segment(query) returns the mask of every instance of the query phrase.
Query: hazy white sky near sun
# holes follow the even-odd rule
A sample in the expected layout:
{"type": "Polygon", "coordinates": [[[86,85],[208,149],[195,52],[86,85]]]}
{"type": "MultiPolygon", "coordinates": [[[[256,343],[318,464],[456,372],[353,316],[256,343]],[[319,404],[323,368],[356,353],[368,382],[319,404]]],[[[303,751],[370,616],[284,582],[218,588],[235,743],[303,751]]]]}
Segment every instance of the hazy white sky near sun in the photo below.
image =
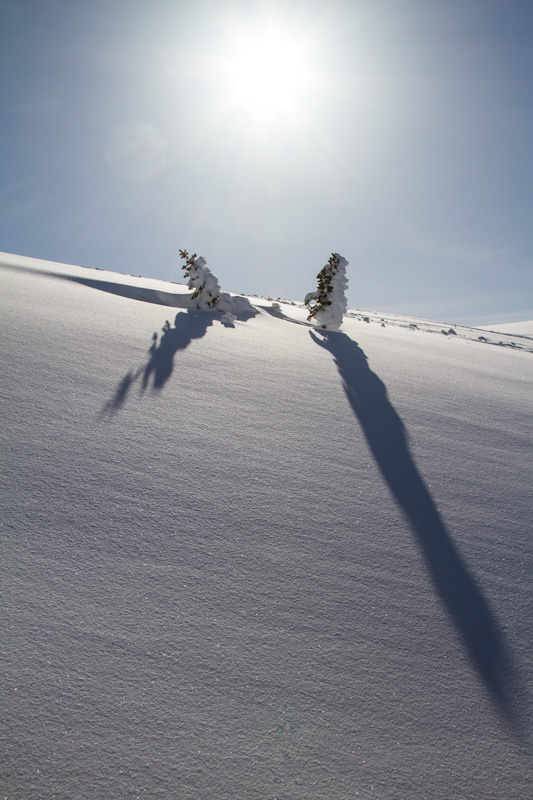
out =
{"type": "Polygon", "coordinates": [[[86,0],[0,0],[0,81],[2,118],[1,251],[182,282],[177,249],[185,248],[203,255],[225,290],[302,300],[333,250],[349,259],[349,306],[468,324],[485,324],[533,318],[533,3],[529,0],[369,0],[257,2],[250,0],[86,0]]]}

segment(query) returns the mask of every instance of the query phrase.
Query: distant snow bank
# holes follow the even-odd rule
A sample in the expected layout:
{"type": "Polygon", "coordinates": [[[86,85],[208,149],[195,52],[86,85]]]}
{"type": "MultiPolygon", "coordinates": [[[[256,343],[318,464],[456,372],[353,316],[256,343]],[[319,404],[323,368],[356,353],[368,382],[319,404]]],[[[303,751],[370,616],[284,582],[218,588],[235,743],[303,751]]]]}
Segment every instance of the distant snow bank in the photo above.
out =
{"type": "Polygon", "coordinates": [[[533,336],[533,321],[524,321],[522,322],[506,323],[481,326],[477,326],[481,329],[489,331],[526,336],[533,336]]]}

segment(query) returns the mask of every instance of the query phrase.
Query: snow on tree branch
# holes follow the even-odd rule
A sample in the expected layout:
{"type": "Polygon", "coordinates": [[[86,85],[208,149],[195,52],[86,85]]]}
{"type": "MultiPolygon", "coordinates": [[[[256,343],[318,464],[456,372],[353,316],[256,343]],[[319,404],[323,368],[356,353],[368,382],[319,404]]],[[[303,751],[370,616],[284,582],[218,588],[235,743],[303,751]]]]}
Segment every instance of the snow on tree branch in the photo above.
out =
{"type": "Polygon", "coordinates": [[[186,250],[179,250],[180,257],[186,262],[181,266],[188,278],[188,288],[194,290],[191,296],[192,308],[207,310],[215,310],[232,315],[249,314],[252,309],[252,305],[245,297],[233,296],[225,292],[221,292],[220,286],[217,279],[206,265],[206,258],[198,257],[196,253],[189,255],[186,250]]]}
{"type": "Polygon", "coordinates": [[[186,261],[182,267],[188,278],[188,288],[193,290],[191,300],[197,302],[193,307],[200,309],[212,309],[216,307],[220,298],[220,286],[216,278],[206,266],[206,260],[202,257],[197,257],[196,253],[190,256],[186,250],[179,250],[180,257],[186,261]]]}
{"type": "Polygon", "coordinates": [[[304,303],[309,309],[308,320],[314,320],[316,326],[324,329],[339,330],[345,312],[347,308],[347,303],[345,292],[348,286],[348,281],[346,275],[346,268],[349,262],[338,254],[332,253],[327,265],[321,270],[317,277],[317,290],[306,295],[304,303]]]}

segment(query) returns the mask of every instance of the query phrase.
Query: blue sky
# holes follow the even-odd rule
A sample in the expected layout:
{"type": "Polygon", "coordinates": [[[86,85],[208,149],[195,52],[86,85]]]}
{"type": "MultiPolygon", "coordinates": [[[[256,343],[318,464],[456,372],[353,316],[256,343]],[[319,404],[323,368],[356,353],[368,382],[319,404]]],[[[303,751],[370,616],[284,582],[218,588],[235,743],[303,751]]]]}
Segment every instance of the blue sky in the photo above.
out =
{"type": "Polygon", "coordinates": [[[529,0],[344,0],[340,2],[255,2],[139,0],[0,0],[0,82],[2,115],[0,249],[18,254],[170,280],[181,280],[178,251],[182,247],[203,255],[225,290],[300,300],[315,287],[315,277],[333,250],[349,259],[349,306],[475,325],[533,318],[533,3],[529,0]],[[257,79],[255,58],[265,45],[272,54],[270,74],[257,79]],[[276,77],[279,97],[273,99],[269,75],[276,77]]]}

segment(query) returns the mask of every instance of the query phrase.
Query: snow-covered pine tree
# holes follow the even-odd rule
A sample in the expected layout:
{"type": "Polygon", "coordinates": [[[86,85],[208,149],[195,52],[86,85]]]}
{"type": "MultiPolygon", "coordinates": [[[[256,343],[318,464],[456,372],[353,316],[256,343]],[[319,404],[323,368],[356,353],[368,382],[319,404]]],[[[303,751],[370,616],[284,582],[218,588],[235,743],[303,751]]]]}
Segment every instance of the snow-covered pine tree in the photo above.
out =
{"type": "Polygon", "coordinates": [[[347,308],[347,303],[345,292],[348,286],[348,281],[346,277],[346,268],[349,262],[338,254],[332,253],[327,265],[321,270],[317,277],[317,291],[306,295],[304,302],[309,309],[308,320],[314,320],[317,327],[337,331],[340,327],[344,314],[347,308]]]}
{"type": "Polygon", "coordinates": [[[217,279],[206,266],[206,260],[195,253],[190,256],[186,250],[179,250],[180,257],[186,262],[182,267],[188,278],[188,288],[193,290],[191,308],[216,311],[225,314],[229,314],[235,318],[247,318],[257,313],[247,298],[242,296],[233,296],[226,292],[222,292],[217,279]]]}
{"type": "Polygon", "coordinates": [[[188,277],[188,288],[193,290],[191,300],[196,302],[193,306],[198,309],[215,309],[218,305],[220,298],[220,286],[216,278],[206,266],[206,260],[202,257],[197,257],[196,253],[190,256],[186,250],[179,250],[180,257],[186,262],[182,267],[188,277]]]}

